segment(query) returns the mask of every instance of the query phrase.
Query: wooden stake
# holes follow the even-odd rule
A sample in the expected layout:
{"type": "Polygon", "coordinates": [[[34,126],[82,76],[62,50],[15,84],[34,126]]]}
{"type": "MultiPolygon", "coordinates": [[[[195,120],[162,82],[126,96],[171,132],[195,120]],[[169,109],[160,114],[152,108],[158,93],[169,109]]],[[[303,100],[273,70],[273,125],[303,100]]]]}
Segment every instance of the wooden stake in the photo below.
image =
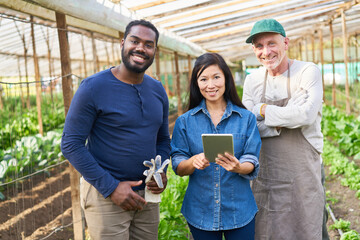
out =
{"type": "Polygon", "coordinates": [[[23,109],[25,107],[25,103],[23,95],[22,84],[21,68],[20,63],[20,58],[18,55],[17,60],[18,67],[19,79],[20,84],[21,82],[20,87],[20,94],[22,106],[23,109]]]}
{"type": "Polygon", "coordinates": [[[332,66],[333,77],[332,86],[332,103],[336,108],[336,89],[335,72],[335,65],[334,48],[334,39],[333,28],[332,21],[330,21],[329,24],[330,29],[331,47],[332,66]]]}
{"type": "Polygon", "coordinates": [[[190,84],[192,72],[192,70],[191,57],[192,56],[188,55],[188,85],[190,88],[190,84]]]}
{"type": "Polygon", "coordinates": [[[179,68],[178,57],[178,53],[176,52],[174,52],[174,58],[175,56],[174,62],[175,60],[175,65],[176,87],[176,91],[178,106],[178,115],[179,117],[182,113],[182,109],[181,94],[180,76],[179,68]]]}
{"type": "Polygon", "coordinates": [[[82,77],[86,78],[88,76],[87,73],[87,69],[86,54],[85,49],[83,36],[82,35],[81,43],[83,59],[83,62],[84,76],[82,77]]]}
{"type": "Polygon", "coordinates": [[[315,52],[315,38],[313,34],[311,39],[312,41],[312,60],[316,65],[315,52]]]}
{"type": "Polygon", "coordinates": [[[107,63],[107,68],[110,68],[111,64],[110,66],[110,57],[107,45],[107,44],[106,40],[104,43],[105,53],[106,51],[107,63]]]}
{"type": "Polygon", "coordinates": [[[160,64],[160,49],[158,48],[157,47],[155,60],[156,62],[156,79],[160,81],[161,81],[161,77],[160,64]]]}
{"type": "MultiPolygon", "coordinates": [[[[69,51],[69,45],[67,35],[67,31],[66,18],[64,14],[56,12],[56,20],[58,31],[58,35],[59,41],[61,62],[62,82],[63,93],[64,101],[65,114],[66,116],[69,109],[73,94],[71,72],[71,67],[70,63],[71,61],[69,51]]],[[[80,204],[80,193],[79,189],[80,181],[80,175],[70,163],[70,178],[71,190],[72,210],[73,222],[74,240],[83,240],[85,235],[84,232],[85,228],[85,224],[83,220],[83,216],[80,204]]]]}
{"type": "Polygon", "coordinates": [[[0,85],[0,109],[3,110],[3,99],[2,101],[3,88],[1,84],[0,85]]]}
{"type": "Polygon", "coordinates": [[[115,54],[114,43],[114,39],[112,39],[111,47],[112,57],[112,65],[115,66],[116,66],[115,54]]]}
{"type": "Polygon", "coordinates": [[[172,95],[169,90],[168,75],[167,71],[166,73],[165,71],[164,77],[165,85],[165,89],[168,96],[172,96],[172,95]]]}
{"type": "MultiPolygon", "coordinates": [[[[50,37],[49,30],[49,28],[47,28],[47,29],[47,33],[46,37],[44,34],[44,38],[47,46],[47,52],[48,66],[49,76],[51,79],[53,75],[52,72],[51,55],[50,37]]],[[[54,103],[53,94],[53,81],[51,80],[49,84],[51,97],[52,103],[54,103]]]]}
{"type": "Polygon", "coordinates": [[[355,82],[359,82],[358,77],[359,76],[358,71],[358,64],[359,60],[358,51],[358,34],[355,34],[355,54],[356,52],[355,59],[356,61],[355,62],[356,66],[355,64],[355,82]]]}
{"type": "Polygon", "coordinates": [[[324,61],[323,44],[323,32],[321,28],[320,28],[318,33],[319,33],[320,48],[320,52],[321,68],[322,79],[323,91],[323,100],[325,103],[325,91],[324,74],[324,61]]]}
{"type": "Polygon", "coordinates": [[[91,31],[92,48],[93,58],[93,73],[95,73],[99,71],[98,60],[96,48],[95,37],[94,39],[94,35],[91,31]]]}
{"type": "Polygon", "coordinates": [[[37,112],[39,128],[39,132],[42,136],[43,134],[43,125],[42,121],[41,104],[41,83],[38,59],[37,57],[36,50],[36,45],[34,33],[34,29],[33,16],[30,17],[31,25],[31,34],[33,50],[34,69],[35,71],[36,91],[36,98],[37,112]]]}
{"type": "Polygon", "coordinates": [[[346,78],[345,85],[346,103],[346,113],[349,114],[351,113],[350,103],[349,88],[348,70],[348,66],[347,45],[347,36],[346,21],[345,16],[344,9],[341,10],[342,21],[342,25],[343,43],[343,48],[344,58],[345,70],[346,78]]]}
{"type": "Polygon", "coordinates": [[[26,105],[27,103],[27,107],[30,111],[30,89],[29,85],[28,70],[27,53],[28,49],[26,45],[25,33],[23,34],[21,34],[19,28],[18,30],[17,25],[15,25],[17,29],[22,40],[24,53],[25,69],[25,75],[27,91],[27,100],[26,105]]]}
{"type": "Polygon", "coordinates": [[[308,62],[309,61],[308,46],[308,40],[307,42],[308,38],[306,35],[305,40],[305,53],[306,61],[308,62]]]}

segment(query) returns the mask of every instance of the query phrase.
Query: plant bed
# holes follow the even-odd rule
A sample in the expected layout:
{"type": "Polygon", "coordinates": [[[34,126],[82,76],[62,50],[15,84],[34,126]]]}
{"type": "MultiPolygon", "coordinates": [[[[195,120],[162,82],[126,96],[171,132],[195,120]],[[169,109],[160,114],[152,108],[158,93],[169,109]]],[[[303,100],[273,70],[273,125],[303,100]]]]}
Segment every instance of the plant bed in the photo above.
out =
{"type": "MultiPolygon", "coordinates": [[[[326,178],[325,186],[328,193],[327,200],[337,220],[342,219],[350,222],[351,224],[350,228],[360,233],[360,200],[356,196],[356,191],[352,190],[347,187],[341,185],[338,175],[328,175],[329,171],[329,166],[325,166],[325,171],[327,175],[326,178]]],[[[331,240],[336,240],[341,238],[337,230],[329,230],[330,226],[334,224],[329,214],[329,219],[327,225],[330,237],[331,240]]]]}
{"type": "MultiPolygon", "coordinates": [[[[64,226],[72,221],[71,214],[69,218],[64,215],[65,210],[71,208],[70,184],[70,180],[68,171],[62,171],[59,165],[57,169],[53,169],[49,171],[50,178],[45,174],[39,174],[16,184],[11,184],[14,186],[6,186],[7,190],[3,192],[7,200],[0,202],[0,239],[4,240],[9,239],[25,239],[33,234],[37,230],[51,222],[58,217],[59,226],[64,226]]],[[[74,232],[70,231],[71,235],[62,239],[71,239],[74,232]]],[[[46,233],[50,235],[51,231],[46,233]]],[[[52,237],[49,239],[57,239],[52,237]]],[[[35,239],[40,239],[36,237],[35,239]]]]}

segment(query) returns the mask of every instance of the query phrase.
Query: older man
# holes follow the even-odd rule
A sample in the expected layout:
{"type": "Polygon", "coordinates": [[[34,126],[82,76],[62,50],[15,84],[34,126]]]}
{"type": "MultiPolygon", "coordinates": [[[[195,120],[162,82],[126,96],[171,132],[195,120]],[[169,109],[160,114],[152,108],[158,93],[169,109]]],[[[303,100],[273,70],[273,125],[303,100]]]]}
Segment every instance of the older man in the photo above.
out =
{"type": "Polygon", "coordinates": [[[323,146],[323,138],[320,125],[321,119],[323,90],[320,72],[316,64],[289,59],[285,53],[289,46],[289,40],[282,25],[274,19],[265,19],[255,23],[246,42],[252,44],[253,50],[258,60],[264,67],[247,76],[244,84],[243,101],[244,105],[256,115],[258,127],[262,138],[262,147],[259,160],[260,170],[258,177],[253,183],[253,190],[259,209],[256,219],[255,239],[265,239],[318,240],[322,239],[322,233],[324,202],[324,191],[321,181],[321,154],[323,146]]]}

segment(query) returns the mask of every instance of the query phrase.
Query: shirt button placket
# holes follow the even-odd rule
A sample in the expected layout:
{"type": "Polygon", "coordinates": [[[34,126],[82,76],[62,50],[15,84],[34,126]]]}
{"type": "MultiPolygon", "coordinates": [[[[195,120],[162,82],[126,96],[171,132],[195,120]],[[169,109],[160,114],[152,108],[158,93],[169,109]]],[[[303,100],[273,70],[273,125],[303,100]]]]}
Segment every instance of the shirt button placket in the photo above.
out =
{"type": "Polygon", "coordinates": [[[214,199],[215,203],[214,212],[214,222],[213,229],[215,230],[219,230],[220,222],[220,202],[221,204],[220,197],[220,167],[217,165],[215,165],[214,178],[215,187],[214,190],[214,199]]]}

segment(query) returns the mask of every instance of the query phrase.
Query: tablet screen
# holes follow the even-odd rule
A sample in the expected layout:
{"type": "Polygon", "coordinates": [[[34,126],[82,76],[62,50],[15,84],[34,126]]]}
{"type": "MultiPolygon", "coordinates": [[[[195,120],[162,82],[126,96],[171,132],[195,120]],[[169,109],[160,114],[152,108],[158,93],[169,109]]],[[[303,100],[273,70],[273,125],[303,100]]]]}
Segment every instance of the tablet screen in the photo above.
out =
{"type": "Polygon", "coordinates": [[[230,154],[234,155],[233,139],[233,135],[231,134],[202,134],[202,138],[203,148],[205,156],[209,161],[210,162],[215,162],[215,158],[216,158],[218,154],[223,154],[226,152],[230,153],[230,154]]]}

